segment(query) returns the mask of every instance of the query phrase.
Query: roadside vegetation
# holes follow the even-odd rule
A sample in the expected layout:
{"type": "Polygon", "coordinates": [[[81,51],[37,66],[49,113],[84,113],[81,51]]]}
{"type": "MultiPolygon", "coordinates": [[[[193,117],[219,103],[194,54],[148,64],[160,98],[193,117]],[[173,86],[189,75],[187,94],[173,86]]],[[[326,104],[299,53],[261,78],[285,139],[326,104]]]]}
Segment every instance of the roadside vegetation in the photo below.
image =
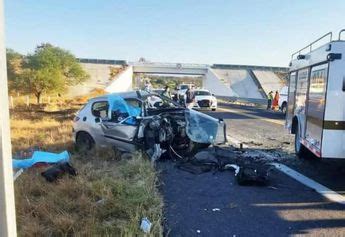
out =
{"type": "MultiPolygon", "coordinates": [[[[159,89],[165,88],[167,85],[170,89],[175,90],[178,85],[185,83],[190,83],[194,84],[197,88],[202,87],[202,77],[185,76],[182,77],[172,76],[152,75],[145,75],[145,80],[147,80],[151,82],[152,88],[159,89]]],[[[134,83],[136,83],[135,80],[134,83]]]]}
{"type": "Polygon", "coordinates": [[[19,93],[26,95],[34,95],[38,105],[41,101],[41,96],[45,94],[62,94],[70,86],[79,84],[87,80],[89,76],[83,69],[74,55],[67,50],[52,45],[47,43],[36,46],[34,53],[25,55],[22,55],[11,49],[7,49],[6,53],[7,59],[7,66],[8,82],[10,94],[19,93]]]}
{"type": "Polygon", "coordinates": [[[74,151],[71,134],[73,116],[79,106],[69,102],[46,106],[42,105],[34,107],[19,106],[11,111],[11,134],[13,154],[17,156],[27,155],[26,151],[35,147],[45,151],[56,152],[67,150],[72,154],[71,163],[78,173],[77,177],[70,177],[66,175],[56,182],[49,183],[39,174],[48,167],[32,167],[25,171],[15,182],[15,191],[17,220],[18,236],[142,236],[143,232],[139,228],[141,218],[146,217],[153,223],[150,236],[162,236],[161,220],[162,216],[162,199],[156,187],[157,177],[154,169],[148,160],[139,153],[135,154],[130,158],[121,158],[120,154],[110,150],[94,151],[87,154],[79,154],[74,151]]]}

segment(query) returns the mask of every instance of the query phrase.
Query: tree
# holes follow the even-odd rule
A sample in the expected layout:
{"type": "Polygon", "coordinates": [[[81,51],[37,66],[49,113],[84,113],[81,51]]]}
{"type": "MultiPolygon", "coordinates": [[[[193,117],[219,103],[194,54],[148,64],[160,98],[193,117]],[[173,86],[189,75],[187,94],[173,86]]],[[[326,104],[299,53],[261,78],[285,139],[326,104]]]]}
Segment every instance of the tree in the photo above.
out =
{"type": "Polygon", "coordinates": [[[17,52],[16,52],[12,49],[6,49],[6,55],[7,71],[8,81],[9,91],[13,91],[15,88],[14,89],[14,84],[17,78],[22,72],[22,67],[24,56],[17,52]]]}
{"type": "Polygon", "coordinates": [[[42,93],[62,92],[66,90],[68,86],[76,85],[86,80],[88,76],[86,72],[82,68],[74,56],[68,51],[54,46],[50,44],[42,44],[36,47],[34,54],[28,54],[23,61],[22,70],[20,74],[16,79],[14,84],[17,90],[23,91],[25,93],[30,93],[34,94],[37,100],[39,104],[42,93]]]}

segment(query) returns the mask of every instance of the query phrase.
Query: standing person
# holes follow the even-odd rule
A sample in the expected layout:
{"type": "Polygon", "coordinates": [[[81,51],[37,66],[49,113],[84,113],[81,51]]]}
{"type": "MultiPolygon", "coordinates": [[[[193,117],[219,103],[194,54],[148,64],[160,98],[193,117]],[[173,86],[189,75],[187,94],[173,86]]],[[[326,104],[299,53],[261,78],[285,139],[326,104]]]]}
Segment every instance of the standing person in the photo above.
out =
{"type": "Polygon", "coordinates": [[[170,89],[168,86],[165,86],[165,88],[163,92],[162,91],[162,95],[169,98],[170,100],[171,96],[170,89]]]}
{"type": "Polygon", "coordinates": [[[273,91],[271,91],[268,93],[268,97],[267,110],[271,109],[272,105],[273,95],[273,91]]]}
{"type": "Polygon", "coordinates": [[[187,89],[185,97],[186,97],[186,108],[192,109],[193,108],[195,99],[194,86],[190,87],[192,88],[187,87],[189,88],[187,89]]]}
{"type": "Polygon", "coordinates": [[[145,81],[144,90],[148,92],[152,91],[151,90],[150,82],[149,81],[145,81]]]}
{"type": "Polygon", "coordinates": [[[273,110],[277,110],[277,109],[279,105],[278,106],[279,102],[279,92],[277,91],[276,90],[272,105],[273,110]]]}

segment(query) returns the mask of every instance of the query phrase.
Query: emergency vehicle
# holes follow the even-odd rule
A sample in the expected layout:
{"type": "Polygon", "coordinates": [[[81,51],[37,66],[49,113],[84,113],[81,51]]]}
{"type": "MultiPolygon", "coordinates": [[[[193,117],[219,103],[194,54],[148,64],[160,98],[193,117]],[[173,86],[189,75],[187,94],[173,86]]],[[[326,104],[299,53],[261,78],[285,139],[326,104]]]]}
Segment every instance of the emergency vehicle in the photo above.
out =
{"type": "Polygon", "coordinates": [[[298,156],[302,156],[308,150],[315,154],[318,158],[345,158],[345,40],[342,40],[342,35],[345,31],[345,28],[339,32],[337,39],[333,40],[332,36],[332,32],[329,32],[292,55],[289,70],[288,108],[286,119],[286,126],[292,134],[295,134],[295,151],[298,156]],[[328,41],[319,47],[314,46],[326,40],[328,41]]]}

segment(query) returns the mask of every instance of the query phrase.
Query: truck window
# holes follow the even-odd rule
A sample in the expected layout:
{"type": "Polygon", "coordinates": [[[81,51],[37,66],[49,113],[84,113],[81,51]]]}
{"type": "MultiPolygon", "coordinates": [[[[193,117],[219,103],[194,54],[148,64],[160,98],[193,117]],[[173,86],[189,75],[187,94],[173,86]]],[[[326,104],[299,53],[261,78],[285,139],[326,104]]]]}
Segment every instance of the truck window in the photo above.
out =
{"type": "Polygon", "coordinates": [[[322,65],[316,66],[312,68],[311,72],[308,101],[307,118],[306,138],[308,141],[319,149],[321,144],[323,124],[324,115],[325,107],[325,99],[327,82],[327,78],[328,64],[324,64],[322,65]]]}
{"type": "Polygon", "coordinates": [[[305,109],[307,92],[308,88],[308,75],[309,69],[307,68],[308,69],[303,69],[299,71],[298,72],[298,76],[296,85],[296,89],[295,108],[295,113],[300,114],[305,114],[305,109]]]}
{"type": "Polygon", "coordinates": [[[289,84],[288,101],[288,110],[286,119],[289,127],[291,125],[291,121],[294,114],[295,97],[296,85],[296,72],[292,72],[290,73],[289,84]]]}

